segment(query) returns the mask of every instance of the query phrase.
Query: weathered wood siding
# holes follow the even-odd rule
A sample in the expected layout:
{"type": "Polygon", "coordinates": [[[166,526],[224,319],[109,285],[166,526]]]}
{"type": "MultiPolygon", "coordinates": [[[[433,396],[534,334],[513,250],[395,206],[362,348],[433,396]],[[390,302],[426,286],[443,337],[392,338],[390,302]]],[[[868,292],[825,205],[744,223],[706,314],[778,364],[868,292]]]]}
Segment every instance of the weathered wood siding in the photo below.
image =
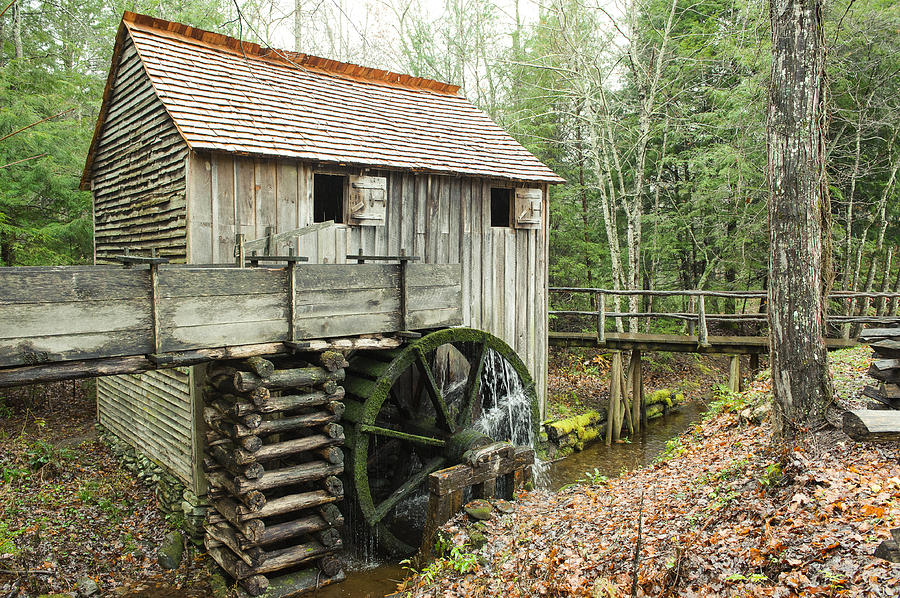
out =
{"type": "Polygon", "coordinates": [[[192,413],[189,372],[185,367],[176,369],[152,371],[135,375],[112,376],[98,379],[98,411],[101,424],[121,438],[126,440],[147,456],[164,465],[187,484],[192,487],[193,473],[192,450],[193,446],[192,413]]]}
{"type": "Polygon", "coordinates": [[[130,39],[126,38],[118,65],[113,67],[117,73],[105,121],[93,163],[91,186],[94,199],[95,263],[109,263],[111,256],[123,253],[126,248],[146,255],[151,248],[174,261],[183,261],[186,255],[185,206],[185,160],[188,148],[154,91],[130,39]]]}
{"type": "MultiPolygon", "coordinates": [[[[91,183],[94,200],[94,233],[95,263],[110,263],[112,255],[121,254],[126,248],[145,256],[152,248],[174,261],[184,261],[186,254],[185,160],[189,150],[153,89],[130,39],[126,37],[118,64],[113,67],[116,73],[106,119],[93,164],[91,183]]],[[[167,370],[138,375],[102,378],[98,380],[98,414],[102,424],[190,484],[191,480],[192,421],[189,416],[190,404],[186,372],[167,370]]],[[[109,336],[109,342],[147,342],[150,337],[141,327],[149,327],[150,322],[139,317],[109,336]]],[[[69,349],[69,355],[92,349],[104,341],[95,336],[82,338],[86,342],[69,349]]],[[[86,320],[80,315],[69,322],[61,319],[54,322],[56,333],[86,320]]],[[[149,289],[137,289],[149,298],[149,289]]],[[[115,317],[129,316],[120,312],[115,317]]]]}
{"type": "MultiPolygon", "coordinates": [[[[348,254],[397,255],[402,249],[429,264],[462,264],[462,323],[488,331],[509,343],[524,359],[537,382],[542,404],[546,393],[547,334],[547,221],[538,229],[491,228],[490,223],[490,187],[512,186],[509,182],[368,170],[365,174],[388,177],[387,215],[383,226],[337,225],[302,238],[293,248],[314,263],[344,263],[348,254]]],[[[358,170],[316,170],[313,166],[293,161],[257,159],[221,154],[193,153],[189,161],[188,214],[189,261],[195,263],[233,261],[235,233],[240,232],[249,240],[264,237],[266,226],[273,226],[278,233],[313,224],[313,173],[364,174],[358,170]]],[[[543,215],[547,214],[547,188],[543,186],[543,215]]],[[[275,253],[286,253],[288,247],[277,247],[275,253]]]]}

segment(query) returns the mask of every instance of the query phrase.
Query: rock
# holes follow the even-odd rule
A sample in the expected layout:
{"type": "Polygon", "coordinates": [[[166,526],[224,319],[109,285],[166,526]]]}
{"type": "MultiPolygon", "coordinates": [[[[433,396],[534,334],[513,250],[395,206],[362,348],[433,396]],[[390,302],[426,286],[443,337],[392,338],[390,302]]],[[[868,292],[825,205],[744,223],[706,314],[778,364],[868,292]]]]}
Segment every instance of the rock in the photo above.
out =
{"type": "Polygon", "coordinates": [[[177,531],[167,534],[157,552],[157,561],[162,568],[169,569],[176,569],[179,565],[183,556],[184,546],[184,542],[182,534],[177,531]]]}
{"type": "Polygon", "coordinates": [[[479,549],[483,547],[487,542],[487,538],[482,532],[475,530],[470,530],[468,534],[469,539],[469,543],[473,549],[479,549]]]}
{"type": "Polygon", "coordinates": [[[78,580],[76,584],[76,588],[79,596],[86,598],[100,595],[100,588],[96,581],[89,577],[85,576],[78,580]]]}
{"type": "Polygon", "coordinates": [[[478,499],[467,503],[464,507],[465,512],[474,519],[479,520],[489,520],[492,516],[492,507],[486,500],[478,499]]]}
{"type": "Polygon", "coordinates": [[[498,511],[503,514],[508,514],[514,511],[515,508],[513,504],[508,501],[501,499],[495,499],[491,501],[492,506],[498,511]]]}

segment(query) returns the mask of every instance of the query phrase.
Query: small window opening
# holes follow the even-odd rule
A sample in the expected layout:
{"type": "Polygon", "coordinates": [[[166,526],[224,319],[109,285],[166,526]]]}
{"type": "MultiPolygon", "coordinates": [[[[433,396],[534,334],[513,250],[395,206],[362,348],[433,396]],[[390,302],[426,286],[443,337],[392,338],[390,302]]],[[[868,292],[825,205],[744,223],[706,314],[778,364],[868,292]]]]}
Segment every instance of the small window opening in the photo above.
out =
{"type": "Polygon", "coordinates": [[[506,188],[491,188],[491,227],[511,227],[511,213],[512,189],[506,188]]]}
{"type": "Polygon", "coordinates": [[[314,174],[314,181],[313,222],[326,222],[332,220],[336,223],[343,223],[343,208],[345,181],[346,177],[338,175],[314,174]]]}

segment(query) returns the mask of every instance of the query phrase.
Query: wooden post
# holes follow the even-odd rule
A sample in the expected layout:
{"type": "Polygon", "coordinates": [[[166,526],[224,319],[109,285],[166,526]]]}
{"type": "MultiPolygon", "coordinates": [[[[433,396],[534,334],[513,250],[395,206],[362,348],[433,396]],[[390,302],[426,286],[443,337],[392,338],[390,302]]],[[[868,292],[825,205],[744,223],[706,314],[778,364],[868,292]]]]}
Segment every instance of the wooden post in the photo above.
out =
{"type": "Polygon", "coordinates": [[[245,255],[244,240],[245,242],[244,234],[240,233],[236,233],[235,238],[235,251],[236,263],[237,267],[241,268],[245,268],[245,255]]]}
{"type": "Polygon", "coordinates": [[[631,382],[633,375],[634,362],[630,360],[626,375],[624,372],[620,381],[620,386],[622,390],[622,420],[627,426],[629,436],[634,436],[634,425],[632,415],[632,405],[629,401],[629,391],[631,387],[631,382]]]}
{"type": "Polygon", "coordinates": [[[605,304],[606,302],[604,293],[597,293],[596,300],[597,298],[597,341],[598,345],[605,345],[606,343],[605,329],[606,323],[605,304]]]}
{"type": "MultiPolygon", "coordinates": [[[[160,319],[158,301],[159,288],[158,275],[158,263],[150,263],[151,296],[152,337],[154,353],[160,353],[160,319]]],[[[156,258],[156,249],[151,249],[151,257],[156,258]]]]}
{"type": "Polygon", "coordinates": [[[400,250],[399,278],[400,294],[400,331],[408,331],[408,286],[407,282],[408,270],[408,261],[406,258],[406,250],[402,248],[400,250]]]}
{"type": "Polygon", "coordinates": [[[760,369],[760,355],[757,353],[751,353],[749,357],[749,373],[751,377],[755,377],[759,373],[760,369]]]}
{"type": "MultiPolygon", "coordinates": [[[[687,320],[686,327],[686,334],[689,336],[693,336],[695,333],[695,325],[693,320],[687,320]]],[[[690,295],[688,303],[688,312],[694,313],[696,307],[696,296],[690,295]]]]}
{"type": "Polygon", "coordinates": [[[705,297],[701,294],[699,297],[699,335],[698,339],[701,346],[708,346],[708,333],[705,309],[705,297]]]}
{"type": "Polygon", "coordinates": [[[618,405],[620,400],[621,390],[622,366],[622,357],[620,352],[616,351],[613,355],[613,360],[610,372],[610,394],[607,418],[607,433],[605,441],[607,445],[611,445],[611,441],[619,439],[620,431],[616,425],[618,418],[618,405]]]}
{"type": "MultiPolygon", "coordinates": [[[[296,341],[295,334],[296,287],[295,289],[296,282],[295,278],[296,274],[295,269],[296,262],[289,260],[287,265],[288,283],[288,298],[289,304],[288,308],[289,324],[289,332],[288,337],[291,342],[296,341]]],[[[288,251],[288,256],[293,256],[294,252],[294,248],[290,247],[288,251]]]]}
{"type": "Polygon", "coordinates": [[[740,355],[732,355],[730,363],[729,386],[729,390],[733,393],[739,393],[741,389],[740,355]]]}
{"type": "Polygon", "coordinates": [[[632,399],[632,420],[635,434],[640,432],[645,412],[643,405],[642,370],[642,357],[640,349],[633,349],[631,359],[633,365],[632,372],[632,376],[630,380],[632,399]]]}

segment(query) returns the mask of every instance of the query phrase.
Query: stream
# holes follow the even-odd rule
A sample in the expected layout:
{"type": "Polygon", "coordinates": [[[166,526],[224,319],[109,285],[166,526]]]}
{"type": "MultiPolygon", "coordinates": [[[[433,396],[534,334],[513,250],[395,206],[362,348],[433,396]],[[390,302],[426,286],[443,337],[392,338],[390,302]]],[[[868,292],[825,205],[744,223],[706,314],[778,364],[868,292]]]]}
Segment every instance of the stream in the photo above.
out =
{"type": "MultiPolygon", "coordinates": [[[[585,478],[587,473],[597,472],[608,477],[615,477],[625,470],[630,470],[649,464],[664,448],[667,441],[687,430],[692,423],[698,420],[705,408],[704,403],[690,402],[681,406],[679,411],[652,421],[642,433],[630,443],[615,444],[608,447],[600,440],[582,451],[550,464],[546,489],[554,491],[585,478]]],[[[367,566],[360,563],[358,568],[347,571],[347,581],[321,589],[314,595],[318,598],[380,598],[395,591],[398,581],[406,577],[407,571],[397,563],[390,562],[367,566]]],[[[347,569],[354,569],[352,562],[347,569]]]]}

